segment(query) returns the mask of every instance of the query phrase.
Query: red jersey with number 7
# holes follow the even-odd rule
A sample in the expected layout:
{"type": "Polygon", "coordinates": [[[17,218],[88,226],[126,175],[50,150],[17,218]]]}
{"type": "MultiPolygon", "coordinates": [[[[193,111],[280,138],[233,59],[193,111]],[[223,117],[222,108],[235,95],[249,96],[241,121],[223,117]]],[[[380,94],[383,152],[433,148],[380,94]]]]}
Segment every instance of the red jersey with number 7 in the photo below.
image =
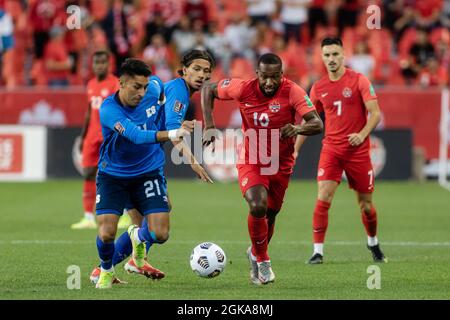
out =
{"type": "Polygon", "coordinates": [[[317,111],[325,113],[325,137],[323,141],[323,147],[332,146],[335,150],[343,153],[358,148],[362,151],[370,149],[370,143],[368,138],[359,147],[352,147],[348,141],[348,134],[357,133],[366,125],[368,113],[364,103],[370,100],[377,99],[374,89],[370,82],[365,76],[350,69],[346,68],[342,77],[336,81],[331,81],[327,75],[316,82],[311,89],[310,96],[312,101],[316,107],[317,111]]]}
{"type": "Polygon", "coordinates": [[[306,114],[316,109],[314,107],[305,91],[295,83],[283,77],[280,86],[274,96],[269,97],[264,95],[260,89],[258,81],[256,78],[250,80],[232,79],[224,79],[218,82],[218,99],[227,100],[235,99],[238,103],[242,119],[242,130],[245,136],[243,147],[239,155],[238,164],[252,164],[262,167],[270,167],[270,165],[258,155],[267,155],[267,157],[276,157],[279,161],[279,167],[278,172],[283,173],[292,173],[294,162],[293,153],[294,149],[295,137],[282,139],[280,137],[280,129],[287,124],[294,124],[296,112],[302,117],[306,114]],[[278,150],[272,150],[272,146],[278,147],[278,150]]]}

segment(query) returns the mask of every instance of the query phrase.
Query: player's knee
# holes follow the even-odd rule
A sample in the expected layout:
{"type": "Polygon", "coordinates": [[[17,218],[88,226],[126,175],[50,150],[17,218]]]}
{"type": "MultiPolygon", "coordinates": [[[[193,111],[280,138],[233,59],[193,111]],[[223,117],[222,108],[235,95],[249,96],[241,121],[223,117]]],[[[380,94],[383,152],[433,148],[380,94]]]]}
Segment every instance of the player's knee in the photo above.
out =
{"type": "Polygon", "coordinates": [[[370,201],[364,200],[359,202],[360,208],[363,213],[367,215],[370,215],[372,211],[372,202],[370,201]]]}
{"type": "Polygon", "coordinates": [[[100,230],[99,233],[99,237],[102,242],[106,243],[113,242],[115,238],[115,233],[109,230],[100,230]]]}
{"type": "Polygon", "coordinates": [[[158,230],[160,231],[156,231],[155,234],[156,242],[161,244],[166,242],[169,238],[169,234],[168,230],[158,230]]]}
{"type": "Polygon", "coordinates": [[[250,201],[249,203],[251,216],[252,215],[256,217],[263,217],[266,215],[267,211],[267,205],[266,201],[250,201]]]}

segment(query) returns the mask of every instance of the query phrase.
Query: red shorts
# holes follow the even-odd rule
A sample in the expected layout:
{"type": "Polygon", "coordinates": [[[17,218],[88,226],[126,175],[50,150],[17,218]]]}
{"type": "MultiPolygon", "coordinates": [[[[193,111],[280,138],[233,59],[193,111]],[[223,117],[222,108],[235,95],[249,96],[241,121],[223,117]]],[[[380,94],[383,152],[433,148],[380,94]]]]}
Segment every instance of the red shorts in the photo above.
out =
{"type": "Polygon", "coordinates": [[[279,173],[275,175],[261,175],[260,170],[261,170],[258,166],[250,165],[237,166],[239,183],[242,194],[245,195],[246,191],[252,187],[258,185],[262,185],[268,190],[268,208],[278,211],[281,209],[286,190],[287,190],[291,174],[283,173],[279,173]]]}
{"type": "Polygon", "coordinates": [[[97,167],[98,163],[99,155],[100,148],[102,141],[97,140],[85,139],[83,143],[82,156],[82,166],[83,168],[92,167],[97,167]]]}
{"type": "Polygon", "coordinates": [[[372,193],[374,190],[374,173],[370,157],[369,152],[363,152],[352,154],[340,155],[334,152],[326,150],[322,150],[320,157],[317,176],[317,181],[331,180],[340,183],[344,171],[349,184],[349,187],[361,193],[372,193]]]}

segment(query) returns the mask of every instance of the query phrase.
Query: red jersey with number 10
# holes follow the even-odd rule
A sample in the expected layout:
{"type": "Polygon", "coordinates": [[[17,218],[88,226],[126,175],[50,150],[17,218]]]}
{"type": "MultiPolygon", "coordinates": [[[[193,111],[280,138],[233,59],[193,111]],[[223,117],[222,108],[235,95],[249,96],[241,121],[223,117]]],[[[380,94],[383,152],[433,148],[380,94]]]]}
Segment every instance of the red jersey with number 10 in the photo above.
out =
{"type": "Polygon", "coordinates": [[[294,149],[295,137],[291,138],[281,139],[279,135],[279,129],[289,123],[294,124],[296,112],[302,117],[307,113],[316,110],[305,91],[293,82],[283,77],[280,86],[274,96],[268,97],[261,92],[257,79],[244,80],[238,79],[223,79],[218,84],[218,93],[219,99],[226,100],[234,99],[238,102],[242,119],[242,128],[244,136],[251,137],[249,129],[253,129],[257,138],[257,145],[246,139],[238,160],[247,164],[254,164],[261,167],[269,167],[268,163],[263,163],[258,155],[257,159],[257,163],[251,162],[253,150],[257,150],[268,157],[275,156],[279,157],[279,168],[278,172],[285,173],[291,173],[294,163],[293,153],[294,149]],[[276,150],[271,150],[271,142],[272,137],[277,137],[279,146],[279,153],[275,154],[276,150]]]}
{"type": "MultiPolygon", "coordinates": [[[[331,81],[327,75],[322,78],[313,85],[310,95],[313,102],[318,112],[325,111],[325,137],[323,141],[324,147],[331,146],[337,151],[344,152],[355,149],[348,143],[348,135],[352,133],[358,133],[366,125],[368,113],[364,103],[370,100],[377,99],[375,92],[370,82],[365,76],[350,69],[346,68],[342,77],[336,81],[331,81]]],[[[369,150],[370,146],[369,138],[357,147],[361,150],[369,150]]]]}
{"type": "Polygon", "coordinates": [[[86,136],[86,140],[93,142],[102,142],[103,140],[101,127],[99,115],[99,109],[104,99],[109,96],[115,93],[120,88],[118,78],[111,74],[108,74],[106,78],[99,82],[96,78],[90,80],[87,85],[87,92],[89,104],[90,112],[90,118],[86,136]]]}

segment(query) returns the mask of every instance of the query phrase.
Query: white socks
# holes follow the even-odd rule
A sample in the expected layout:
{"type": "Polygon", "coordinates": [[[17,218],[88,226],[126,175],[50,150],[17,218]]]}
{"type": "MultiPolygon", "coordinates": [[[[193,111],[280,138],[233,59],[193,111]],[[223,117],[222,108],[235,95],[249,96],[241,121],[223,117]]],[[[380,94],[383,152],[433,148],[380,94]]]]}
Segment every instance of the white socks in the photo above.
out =
{"type": "Polygon", "coordinates": [[[372,237],[368,236],[368,245],[372,247],[372,246],[376,246],[378,243],[378,241],[377,236],[372,237]]]}
{"type": "Polygon", "coordinates": [[[84,215],[85,219],[89,220],[90,221],[95,221],[95,215],[91,212],[85,212],[84,215]]]}
{"type": "Polygon", "coordinates": [[[318,253],[323,256],[323,243],[314,243],[314,254],[318,253]]]}

